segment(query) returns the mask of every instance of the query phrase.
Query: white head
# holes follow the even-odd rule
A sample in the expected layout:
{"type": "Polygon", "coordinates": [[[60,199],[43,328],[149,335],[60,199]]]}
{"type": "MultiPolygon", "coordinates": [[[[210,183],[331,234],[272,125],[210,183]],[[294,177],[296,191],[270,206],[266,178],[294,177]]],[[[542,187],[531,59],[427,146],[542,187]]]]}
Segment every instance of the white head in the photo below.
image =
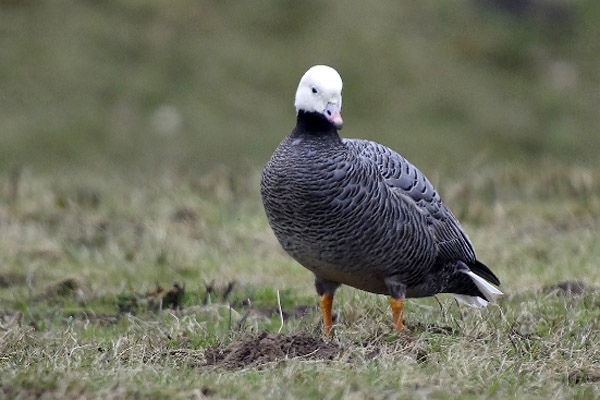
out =
{"type": "Polygon", "coordinates": [[[341,114],[342,98],[341,94],[343,85],[341,77],[336,70],[328,66],[322,65],[317,65],[310,68],[303,76],[300,81],[295,97],[295,103],[296,111],[315,112],[321,114],[328,120],[333,123],[337,129],[341,129],[343,125],[341,114]]]}

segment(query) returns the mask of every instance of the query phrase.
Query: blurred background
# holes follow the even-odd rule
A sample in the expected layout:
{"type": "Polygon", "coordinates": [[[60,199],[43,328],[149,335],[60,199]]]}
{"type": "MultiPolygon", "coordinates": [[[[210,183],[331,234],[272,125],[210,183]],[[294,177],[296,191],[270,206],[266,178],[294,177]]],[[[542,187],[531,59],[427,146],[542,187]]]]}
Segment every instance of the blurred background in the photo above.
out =
{"type": "Polygon", "coordinates": [[[301,75],[312,65],[322,63],[336,67],[344,81],[343,136],[376,140],[398,151],[428,174],[456,174],[486,165],[516,164],[534,167],[553,162],[597,167],[600,147],[600,2],[593,0],[531,0],[381,1],[376,4],[356,0],[337,2],[267,0],[248,2],[182,0],[178,1],[140,0],[88,1],[2,0],[0,4],[0,170],[27,168],[37,171],[77,170],[152,173],[165,169],[196,171],[201,174],[223,165],[231,169],[263,166],[280,140],[295,126],[294,93],[301,75]]]}

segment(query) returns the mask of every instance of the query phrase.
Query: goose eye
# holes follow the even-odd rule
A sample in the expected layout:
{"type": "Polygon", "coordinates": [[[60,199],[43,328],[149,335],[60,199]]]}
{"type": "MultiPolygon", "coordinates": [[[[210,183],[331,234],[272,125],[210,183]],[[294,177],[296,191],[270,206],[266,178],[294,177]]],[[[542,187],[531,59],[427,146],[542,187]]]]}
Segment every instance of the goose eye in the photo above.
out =
{"type": "Polygon", "coordinates": [[[314,87],[312,87],[312,92],[313,94],[317,94],[318,92],[316,88],[314,87]]]}

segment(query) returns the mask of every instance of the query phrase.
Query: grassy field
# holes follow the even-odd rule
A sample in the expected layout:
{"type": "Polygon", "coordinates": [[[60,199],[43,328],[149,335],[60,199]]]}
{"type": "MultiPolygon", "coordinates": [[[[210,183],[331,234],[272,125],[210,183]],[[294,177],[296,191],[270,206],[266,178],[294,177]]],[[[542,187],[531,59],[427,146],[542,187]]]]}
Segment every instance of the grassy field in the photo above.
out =
{"type": "Polygon", "coordinates": [[[600,379],[599,332],[600,310],[599,271],[600,175],[595,170],[549,165],[528,174],[507,166],[443,185],[442,193],[464,221],[481,259],[490,264],[503,282],[504,295],[498,306],[482,310],[459,308],[449,296],[408,301],[406,321],[408,333],[394,334],[386,298],[343,288],[336,298],[337,325],[334,338],[323,341],[311,274],[284,255],[270,232],[258,198],[258,171],[240,176],[224,168],[206,176],[164,176],[130,182],[103,177],[95,181],[86,176],[46,177],[26,172],[2,176],[0,307],[3,316],[0,322],[0,392],[9,398],[264,398],[511,398],[596,398],[600,379]],[[330,349],[325,356],[293,347],[256,343],[261,331],[277,334],[280,341],[302,333],[311,346],[330,349]],[[219,359],[218,354],[237,349],[238,353],[219,359]],[[240,354],[254,347],[261,349],[258,354],[240,354]]]}
{"type": "Polygon", "coordinates": [[[242,4],[186,0],[178,2],[103,2],[0,1],[0,383],[0,398],[83,399],[307,398],[350,399],[596,398],[600,396],[600,184],[598,95],[600,88],[599,7],[595,1],[534,1],[528,10],[510,11],[481,7],[482,1],[459,1],[453,7],[431,1],[381,2],[378,8],[358,2],[262,2],[242,4]],[[261,167],[294,122],[292,100],[297,81],[308,66],[318,63],[333,64],[344,77],[344,136],[374,139],[398,150],[428,175],[473,240],[479,258],[499,276],[505,294],[496,305],[480,311],[457,305],[449,295],[406,302],[406,333],[394,333],[387,298],[344,288],[339,291],[333,307],[337,317],[333,338],[324,338],[311,274],[284,254],[268,226],[257,191],[261,167]]]}
{"type": "Polygon", "coordinates": [[[597,94],[600,70],[596,55],[600,52],[600,8],[596,1],[538,0],[531,3],[564,5],[557,10],[539,6],[519,16],[480,6],[485,0],[461,0],[451,7],[436,1],[382,1],[377,8],[355,0],[347,4],[281,1],[237,4],[191,0],[178,1],[176,5],[154,0],[142,2],[116,1],[99,5],[84,1],[0,1],[1,48],[0,67],[0,167],[28,165],[45,170],[63,164],[102,171],[106,165],[145,171],[170,165],[202,173],[217,164],[241,166],[263,164],[293,123],[293,96],[300,76],[313,64],[324,63],[336,67],[344,80],[344,135],[378,140],[400,151],[426,171],[447,171],[455,175],[484,163],[509,161],[529,164],[548,157],[596,164],[600,142],[597,94]]]}

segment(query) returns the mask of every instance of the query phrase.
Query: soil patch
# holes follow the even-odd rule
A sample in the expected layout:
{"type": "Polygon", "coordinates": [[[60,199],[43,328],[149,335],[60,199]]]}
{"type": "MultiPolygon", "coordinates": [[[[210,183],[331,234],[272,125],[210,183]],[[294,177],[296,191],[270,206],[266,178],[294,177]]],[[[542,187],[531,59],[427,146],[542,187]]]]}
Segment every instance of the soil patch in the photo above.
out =
{"type": "Polygon", "coordinates": [[[22,285],[26,283],[26,277],[22,274],[11,272],[7,272],[0,274],[0,288],[8,288],[12,286],[22,285]]]}
{"type": "Polygon", "coordinates": [[[166,289],[159,285],[157,285],[155,290],[148,291],[144,294],[134,293],[122,293],[117,296],[117,304],[119,308],[119,314],[124,313],[130,313],[134,314],[139,310],[157,311],[168,308],[175,309],[179,309],[183,307],[183,302],[185,298],[185,285],[174,283],[171,288],[166,289]]]}
{"type": "Polygon", "coordinates": [[[564,281],[566,282],[561,282],[557,284],[545,287],[545,291],[550,292],[555,292],[559,294],[565,294],[578,295],[582,294],[587,290],[593,290],[596,288],[590,287],[583,282],[579,281],[564,281]]]}
{"type": "Polygon", "coordinates": [[[297,333],[288,335],[267,333],[263,331],[256,336],[247,336],[241,340],[233,343],[225,348],[221,348],[217,345],[208,348],[205,354],[206,360],[205,365],[222,367],[228,369],[234,369],[292,358],[300,357],[310,360],[331,360],[337,357],[343,350],[333,343],[328,343],[319,338],[316,338],[304,333],[297,333]]]}
{"type": "Polygon", "coordinates": [[[600,369],[595,371],[577,371],[571,372],[568,376],[568,382],[571,384],[594,383],[600,382],[600,369]]]}

